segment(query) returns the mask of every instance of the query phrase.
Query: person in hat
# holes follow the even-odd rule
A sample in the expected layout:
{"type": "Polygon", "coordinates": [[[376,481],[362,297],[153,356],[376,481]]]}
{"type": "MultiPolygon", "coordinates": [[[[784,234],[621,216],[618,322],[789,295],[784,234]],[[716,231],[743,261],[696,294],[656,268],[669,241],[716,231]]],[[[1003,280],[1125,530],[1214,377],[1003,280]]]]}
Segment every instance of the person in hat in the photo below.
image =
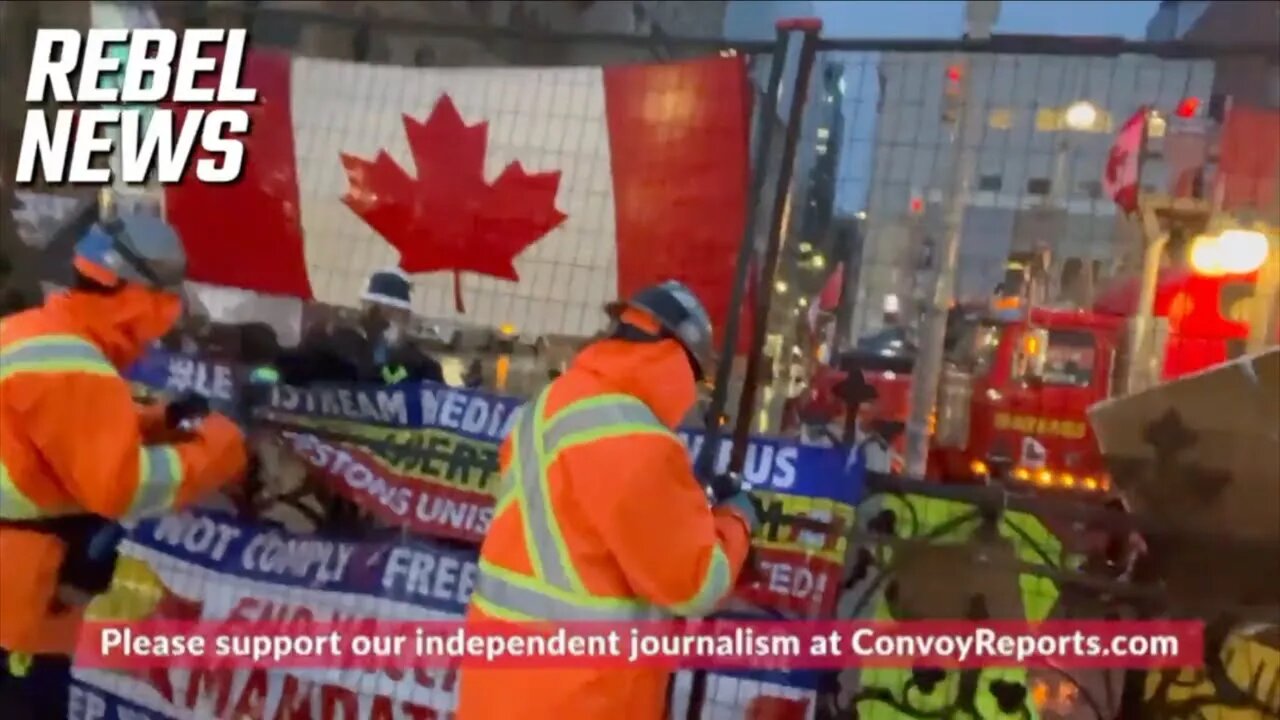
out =
{"type": "Polygon", "coordinates": [[[362,310],[360,327],[369,346],[369,363],[376,380],[389,384],[405,382],[444,382],[442,367],[437,361],[418,350],[410,341],[409,334],[412,317],[411,295],[412,287],[409,277],[398,267],[372,273],[361,296],[362,310]]]}
{"type": "Polygon", "coordinates": [[[75,286],[48,298],[42,306],[0,319],[0,566],[0,707],[7,718],[65,718],[70,659],[78,638],[83,607],[65,602],[68,589],[83,597],[105,591],[114,566],[120,519],[158,514],[193,503],[211,491],[241,478],[247,463],[243,434],[229,418],[208,410],[207,401],[191,396],[143,410],[134,404],[130,384],[119,374],[139,359],[149,345],[167,333],[182,312],[186,257],[178,234],[160,219],[147,215],[122,215],[92,223],[74,248],[75,286]]]}
{"type": "Polygon", "coordinates": [[[360,320],[353,325],[320,330],[308,336],[296,350],[281,354],[278,365],[284,383],[304,387],[319,382],[329,383],[342,382],[387,384],[431,382],[444,384],[444,374],[440,363],[416,347],[409,336],[412,313],[411,296],[412,286],[409,278],[399,267],[373,272],[360,296],[360,320]]]}
{"type": "MultiPolygon", "coordinates": [[[[687,448],[674,430],[697,402],[697,385],[710,370],[712,329],[708,314],[693,293],[679,282],[666,282],[606,308],[612,324],[604,337],[586,346],[560,375],[523,408],[499,455],[504,486],[483,548],[466,621],[475,629],[494,622],[634,621],[710,614],[734,588],[747,557],[750,539],[759,522],[754,501],[734,476],[712,478],[709,492],[695,476],[687,448]]],[[[462,669],[457,720],[519,717],[525,720],[657,719],[663,716],[668,674],[658,669],[610,666],[581,669],[462,669]]]]}

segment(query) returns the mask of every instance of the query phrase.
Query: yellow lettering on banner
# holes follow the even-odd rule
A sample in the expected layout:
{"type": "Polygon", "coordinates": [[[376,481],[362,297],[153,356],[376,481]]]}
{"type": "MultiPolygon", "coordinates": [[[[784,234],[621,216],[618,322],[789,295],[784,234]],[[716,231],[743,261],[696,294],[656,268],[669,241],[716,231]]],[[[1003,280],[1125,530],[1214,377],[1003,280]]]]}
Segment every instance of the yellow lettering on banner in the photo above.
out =
{"type": "Polygon", "coordinates": [[[756,547],[813,556],[837,563],[843,562],[848,540],[848,530],[854,526],[854,510],[852,506],[827,499],[777,493],[759,492],[758,496],[765,508],[762,525],[753,542],[756,547]],[[811,530],[789,523],[778,523],[777,518],[782,515],[809,518],[828,524],[832,531],[827,533],[811,530]]]}
{"type": "Polygon", "coordinates": [[[291,424],[314,428],[320,432],[328,431],[355,440],[337,444],[361,450],[370,457],[372,466],[383,472],[468,491],[492,494],[498,486],[499,469],[497,444],[467,439],[450,432],[436,429],[393,429],[346,421],[291,418],[291,424]],[[375,449],[357,447],[360,439],[388,446],[375,449]]]}
{"type": "Polygon", "coordinates": [[[1003,412],[998,412],[994,418],[994,427],[998,430],[1004,430],[1010,428],[1010,414],[1003,412]]]}

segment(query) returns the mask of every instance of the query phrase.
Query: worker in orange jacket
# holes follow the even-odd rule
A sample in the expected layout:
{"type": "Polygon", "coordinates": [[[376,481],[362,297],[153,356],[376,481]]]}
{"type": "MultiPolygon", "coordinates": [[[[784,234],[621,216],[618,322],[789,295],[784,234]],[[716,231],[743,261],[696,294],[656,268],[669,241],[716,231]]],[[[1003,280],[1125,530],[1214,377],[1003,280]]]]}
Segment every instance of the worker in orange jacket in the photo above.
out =
{"type": "Polygon", "coordinates": [[[120,371],[134,363],[149,344],[167,333],[181,313],[185,255],[179,237],[162,219],[144,215],[126,215],[94,224],[77,243],[74,260],[77,281],[71,290],[50,297],[42,306],[0,320],[0,554],[3,576],[0,586],[0,698],[8,717],[56,717],[66,693],[64,676],[77,638],[83,607],[70,607],[58,596],[69,587],[100,593],[109,580],[114,558],[114,544],[104,552],[87,546],[118,520],[159,513],[191,503],[206,492],[241,477],[247,463],[242,433],[229,418],[209,413],[194,427],[177,433],[174,407],[140,411],[120,371]],[[155,442],[163,435],[174,436],[168,443],[155,442]]]}
{"type": "MultiPolygon", "coordinates": [[[[582,350],[568,369],[526,406],[502,448],[503,491],[480,553],[479,570],[468,613],[471,627],[497,622],[629,621],[707,615],[730,593],[745,562],[752,533],[759,522],[754,503],[738,483],[713,506],[692,469],[687,449],[673,430],[696,404],[697,385],[710,358],[711,327],[706,311],[687,287],[670,281],[607,308],[614,324],[607,336],[582,350]]],[[[668,674],[657,669],[505,669],[468,667],[461,672],[457,720],[628,720],[655,720],[663,716],[668,674]]]]}

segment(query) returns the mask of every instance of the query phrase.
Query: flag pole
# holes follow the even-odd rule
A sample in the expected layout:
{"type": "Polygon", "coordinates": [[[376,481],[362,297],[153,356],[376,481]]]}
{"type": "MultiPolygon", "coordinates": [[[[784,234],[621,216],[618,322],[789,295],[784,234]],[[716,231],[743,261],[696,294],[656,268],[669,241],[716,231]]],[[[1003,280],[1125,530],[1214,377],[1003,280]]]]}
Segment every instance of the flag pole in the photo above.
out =
{"type": "Polygon", "coordinates": [[[1137,168],[1135,182],[1135,205],[1140,216],[1144,247],[1140,289],[1129,335],[1128,364],[1123,392],[1129,394],[1144,389],[1153,376],[1151,342],[1154,306],[1161,262],[1169,239],[1169,233],[1162,229],[1142,189],[1143,168],[1147,155],[1152,108],[1143,106],[1142,111],[1141,132],[1137,154],[1137,168]]]}

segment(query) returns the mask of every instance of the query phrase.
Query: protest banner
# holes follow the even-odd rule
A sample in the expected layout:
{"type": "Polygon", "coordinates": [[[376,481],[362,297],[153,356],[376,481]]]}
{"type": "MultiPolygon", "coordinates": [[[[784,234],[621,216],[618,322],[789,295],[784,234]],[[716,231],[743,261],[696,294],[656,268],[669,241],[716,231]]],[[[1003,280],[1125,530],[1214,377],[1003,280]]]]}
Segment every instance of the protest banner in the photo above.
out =
{"type": "MultiPolygon", "coordinates": [[[[498,475],[498,447],[519,412],[520,399],[428,384],[397,386],[274,387],[270,403],[253,422],[273,433],[306,464],[310,476],[394,530],[370,540],[350,541],[284,531],[254,520],[206,511],[185,512],[142,522],[130,530],[112,592],[96,600],[91,613],[97,619],[239,620],[442,620],[462,617],[474,579],[478,546],[491,520],[498,475]]],[[[375,672],[350,669],[155,670],[131,675],[77,667],[76,711],[85,718],[306,717],[446,718],[453,710],[456,673],[438,669],[375,672]]],[[[839,590],[846,542],[839,532],[822,535],[777,523],[763,527],[755,543],[763,577],[740,591],[736,605],[774,617],[831,616],[839,590]]],[[[743,474],[766,504],[779,506],[785,514],[830,521],[836,529],[850,527],[862,483],[858,467],[846,467],[846,452],[780,440],[752,437],[743,474]]],[[[209,398],[216,409],[234,411],[243,372],[226,363],[154,351],[127,373],[140,396],[196,392],[209,398]]],[[[784,707],[788,717],[812,717],[820,677],[814,671],[754,671],[713,673],[711,686],[732,694],[732,707],[764,712],[784,707]]],[[[704,438],[699,430],[681,429],[678,435],[695,454],[704,438]]],[[[683,704],[688,673],[679,674],[675,706],[683,704]]],[[[719,450],[720,467],[726,466],[731,447],[727,440],[719,450]]]]}
{"type": "MultiPolygon", "coordinates": [[[[87,615],[90,620],[151,620],[358,624],[369,619],[408,621],[461,619],[476,575],[476,553],[407,537],[392,541],[352,542],[291,534],[208,511],[189,511],[142,522],[132,527],[110,591],[94,600],[87,615]]],[[[127,673],[78,667],[71,715],[75,718],[117,719],[237,717],[256,720],[282,717],[333,718],[448,718],[454,708],[457,672],[448,668],[328,669],[157,669],[127,673]]],[[[738,700],[757,704],[783,701],[811,703],[816,695],[816,673],[761,671],[735,673],[738,700]]]]}
{"type": "MultiPolygon", "coordinates": [[[[517,416],[520,399],[424,383],[402,386],[340,386],[306,389],[277,386],[261,421],[275,428],[319,480],[384,523],[419,536],[480,543],[491,519],[498,476],[498,446],[517,416]]],[[[846,454],[839,449],[807,446],[792,441],[752,437],[743,473],[766,507],[777,505],[787,515],[829,522],[834,531],[824,534],[767,522],[755,542],[764,577],[739,593],[744,600],[786,616],[819,617],[830,615],[834,609],[846,547],[844,528],[852,528],[854,504],[862,492],[861,467],[846,467],[846,454]]],[[[231,407],[236,393],[236,371],[229,365],[174,354],[151,353],[129,375],[136,384],[173,393],[195,391],[210,398],[215,406],[231,407]]],[[[702,444],[702,431],[682,428],[678,433],[695,456],[702,444]]],[[[727,467],[732,442],[723,439],[718,454],[718,467],[727,467]]]]}

